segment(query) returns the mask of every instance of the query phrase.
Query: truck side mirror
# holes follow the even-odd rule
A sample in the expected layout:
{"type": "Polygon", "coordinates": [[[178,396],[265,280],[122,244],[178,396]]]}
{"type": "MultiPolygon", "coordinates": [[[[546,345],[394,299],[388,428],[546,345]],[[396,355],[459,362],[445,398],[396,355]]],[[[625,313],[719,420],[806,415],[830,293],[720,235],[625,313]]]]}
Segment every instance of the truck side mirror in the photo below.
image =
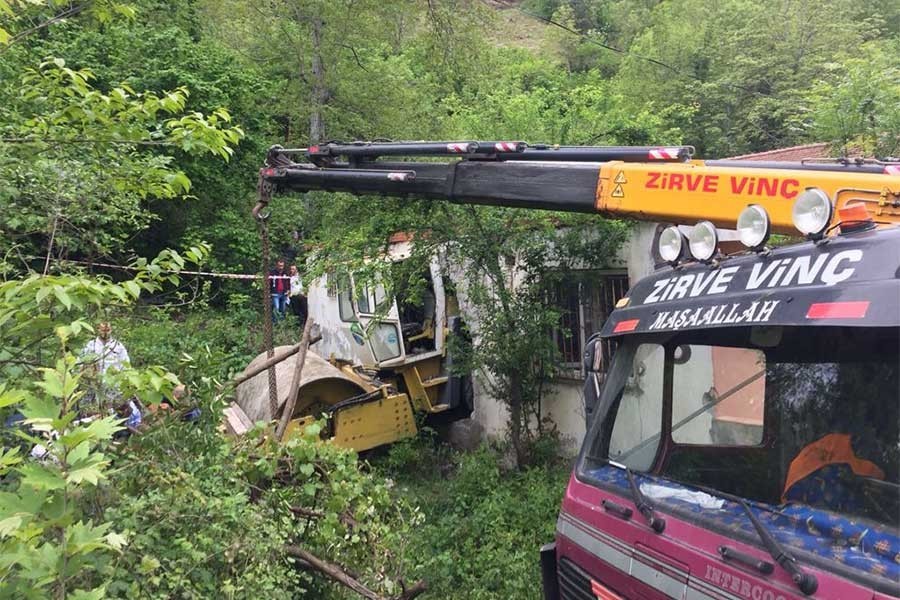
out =
{"type": "Polygon", "coordinates": [[[598,403],[604,376],[603,350],[599,334],[593,334],[585,344],[583,355],[583,365],[585,376],[583,392],[585,405],[586,425],[590,424],[594,410],[598,403]]]}
{"type": "Polygon", "coordinates": [[[603,362],[603,351],[599,334],[593,334],[587,341],[584,348],[583,359],[583,367],[586,374],[603,372],[605,366],[603,362]]]}

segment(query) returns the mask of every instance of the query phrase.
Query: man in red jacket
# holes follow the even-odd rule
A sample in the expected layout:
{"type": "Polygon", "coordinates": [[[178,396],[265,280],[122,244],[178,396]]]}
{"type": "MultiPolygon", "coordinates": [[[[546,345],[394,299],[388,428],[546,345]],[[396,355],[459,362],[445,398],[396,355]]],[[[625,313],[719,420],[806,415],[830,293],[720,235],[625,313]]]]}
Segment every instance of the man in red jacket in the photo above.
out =
{"type": "Polygon", "coordinates": [[[289,276],[285,270],[285,260],[279,259],[276,263],[276,267],[270,271],[269,276],[271,295],[272,297],[273,311],[272,317],[273,321],[283,319],[286,311],[287,294],[290,288],[289,276]]]}

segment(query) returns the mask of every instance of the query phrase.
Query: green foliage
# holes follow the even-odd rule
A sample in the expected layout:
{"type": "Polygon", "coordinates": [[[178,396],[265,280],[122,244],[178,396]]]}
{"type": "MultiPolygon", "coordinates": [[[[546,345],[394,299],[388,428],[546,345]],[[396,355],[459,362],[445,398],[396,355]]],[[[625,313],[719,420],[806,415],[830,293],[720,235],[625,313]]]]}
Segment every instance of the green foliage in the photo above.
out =
{"type": "Polygon", "coordinates": [[[677,119],[687,142],[697,146],[702,156],[730,156],[792,145],[808,140],[812,132],[807,118],[809,107],[802,97],[832,64],[846,61],[846,49],[856,49],[866,40],[897,35],[886,25],[896,20],[897,8],[877,3],[857,3],[845,0],[761,3],[741,0],[713,3],[698,1],[657,4],[650,13],[647,25],[637,36],[615,79],[616,85],[637,105],[673,106],[680,105],[693,109],[686,119],[677,119]],[[656,59],[658,63],[648,62],[645,58],[656,59]]]}
{"type": "Polygon", "coordinates": [[[133,6],[129,3],[124,3],[113,0],[96,0],[80,2],[72,2],[68,0],[50,0],[46,2],[31,0],[0,0],[0,50],[9,45],[16,43],[55,22],[83,12],[91,19],[100,23],[107,23],[116,18],[133,18],[135,14],[133,6]]]}
{"type": "Polygon", "coordinates": [[[275,203],[270,223],[274,253],[282,252],[296,229],[316,251],[308,278],[339,268],[381,277],[411,299],[422,289],[422,268],[437,255],[447,271],[465,269],[458,290],[476,334],[467,356],[510,407],[517,459],[531,468],[507,475],[489,450],[459,459],[432,441],[397,444],[373,477],[351,455],[300,440],[284,448],[232,446],[213,432],[222,402],[217,386],[261,349],[257,288],[242,283],[209,286],[178,299],[189,308],[132,307],[136,299],[176,289],[170,274],[210,251],[200,241],[213,241],[210,264],[215,270],[252,271],[259,267],[258,233],[249,218],[258,169],[268,145],[302,146],[317,136],[332,139],[516,139],[565,144],[694,144],[702,156],[725,156],[812,141],[884,155],[898,151],[897,2],[803,2],[608,0],[526,0],[521,6],[588,36],[583,38],[475,0],[383,1],[268,0],[257,5],[236,0],[0,1],[0,250],[4,280],[0,291],[0,414],[20,408],[29,420],[29,439],[5,437],[0,457],[0,595],[231,596],[320,596],[333,592],[291,563],[282,546],[292,542],[359,570],[365,582],[390,595],[401,573],[427,578],[436,597],[527,597],[537,595],[534,551],[549,538],[565,475],[538,429],[542,383],[555,373],[556,349],[546,334],[559,318],[550,301],[566,270],[605,266],[629,231],[626,224],[590,217],[317,194],[275,203]],[[205,414],[199,428],[164,420],[119,456],[110,449],[111,417],[75,426],[72,408],[90,384],[73,358],[100,316],[112,319],[141,365],[113,377],[118,388],[154,403],[179,380],[187,383],[205,414]],[[29,277],[34,255],[128,261],[132,250],[150,256],[169,246],[196,246],[196,250],[137,262],[138,276],[117,281],[68,273],[29,277]],[[416,241],[413,257],[388,270],[364,261],[383,252],[393,231],[411,232],[416,241]],[[38,437],[55,458],[39,464],[25,456],[38,437]],[[391,501],[412,496],[431,519],[391,501]],[[320,511],[323,516],[300,520],[287,506],[320,511]],[[389,496],[377,473],[388,473],[399,482],[389,496]],[[208,311],[216,303],[228,306],[227,315],[208,311]],[[528,22],[531,39],[516,26],[528,22]]]}
{"type": "Polygon", "coordinates": [[[393,495],[417,504],[428,517],[417,529],[403,555],[411,574],[429,580],[429,596],[449,598],[498,599],[540,597],[540,574],[537,557],[540,546],[553,539],[555,521],[568,473],[568,466],[551,460],[522,471],[505,472],[500,466],[498,453],[485,447],[471,454],[448,454],[444,448],[436,450],[429,440],[392,447],[385,461],[375,463],[378,470],[388,467],[388,473],[395,478],[393,495]],[[401,461],[404,454],[410,458],[408,464],[401,461]],[[428,468],[420,468],[424,458],[428,468]]]}
{"type": "Polygon", "coordinates": [[[63,58],[52,58],[32,68],[24,58],[19,72],[12,75],[21,82],[16,95],[12,88],[5,91],[0,117],[0,177],[5,183],[0,190],[0,205],[4,206],[0,227],[4,233],[3,251],[19,245],[28,254],[35,254],[47,243],[47,252],[109,253],[122,250],[127,240],[148,226],[153,217],[144,204],[148,198],[167,199],[184,197],[191,189],[191,182],[185,172],[175,166],[175,153],[208,153],[228,160],[244,132],[230,123],[231,117],[225,109],[215,108],[209,115],[187,110],[188,90],[182,86],[162,93],[138,92],[126,83],[117,84],[105,92],[94,86],[96,77],[89,68],[71,68],[63,58]]]}
{"type": "MultiPolygon", "coordinates": [[[[134,279],[117,284],[108,280],[79,276],[37,276],[0,283],[0,369],[5,383],[0,386],[0,411],[7,413],[16,408],[24,418],[19,445],[6,445],[0,455],[0,582],[0,597],[69,598],[104,595],[105,579],[99,571],[106,554],[119,552],[128,540],[107,521],[86,514],[84,497],[108,478],[108,443],[114,433],[121,429],[119,417],[102,414],[85,415],[79,403],[87,394],[87,371],[76,350],[92,331],[88,321],[94,312],[110,306],[124,306],[136,301],[142,292],[159,290],[161,270],[178,271],[186,261],[173,251],[144,264],[134,279]],[[24,456],[33,447],[30,459],[24,456]]],[[[179,380],[161,368],[129,369],[110,373],[108,384],[152,402],[170,393],[179,380]]],[[[189,251],[198,261],[206,253],[200,248],[189,251]]]]}
{"type": "Polygon", "coordinates": [[[130,353],[152,364],[165,364],[177,374],[180,380],[193,389],[213,387],[227,380],[229,376],[242,370],[262,348],[262,326],[258,312],[249,310],[221,312],[200,308],[175,310],[163,308],[147,307],[118,320],[115,327],[125,335],[130,353]]]}
{"type": "Polygon", "coordinates": [[[864,156],[893,157],[900,155],[900,115],[891,108],[900,105],[900,71],[894,58],[900,50],[900,39],[867,42],[854,56],[825,66],[817,82],[808,95],[813,131],[816,139],[831,140],[836,149],[843,151],[851,150],[861,151],[864,156]]]}
{"type": "Polygon", "coordinates": [[[387,549],[401,545],[410,525],[421,519],[405,502],[392,500],[383,481],[362,471],[355,454],[318,442],[319,424],[308,427],[304,435],[279,446],[253,435],[233,444],[216,433],[213,425],[199,428],[166,418],[148,433],[133,441],[114,476],[114,492],[101,500],[105,517],[130,533],[130,543],[109,567],[113,578],[106,591],[113,597],[154,596],[256,598],[262,596],[274,598],[321,597],[330,589],[309,573],[297,568],[296,561],[286,554],[285,545],[299,545],[323,559],[352,566],[367,584],[388,594],[396,593],[398,565],[387,549]]]}

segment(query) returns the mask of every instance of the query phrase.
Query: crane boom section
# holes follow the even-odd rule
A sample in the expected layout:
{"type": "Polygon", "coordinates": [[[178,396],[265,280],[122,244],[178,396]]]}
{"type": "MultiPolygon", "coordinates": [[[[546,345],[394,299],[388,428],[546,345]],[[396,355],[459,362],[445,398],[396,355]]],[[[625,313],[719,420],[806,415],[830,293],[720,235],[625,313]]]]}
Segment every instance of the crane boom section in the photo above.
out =
{"type": "Polygon", "coordinates": [[[749,204],[759,204],[765,208],[771,219],[773,232],[789,234],[796,233],[792,220],[792,204],[797,195],[810,187],[816,187],[826,192],[838,209],[854,202],[863,202],[876,222],[900,224],[900,176],[880,173],[825,171],[813,170],[707,166],[702,160],[688,163],[670,163],[660,164],[609,162],[601,165],[596,194],[596,210],[601,213],[644,220],[692,224],[704,218],[721,227],[733,227],[737,215],[749,204]]]}
{"type": "MultiPolygon", "coordinates": [[[[761,204],[769,214],[773,233],[795,234],[791,212],[794,199],[807,188],[816,187],[828,194],[837,209],[856,202],[863,202],[876,224],[900,224],[900,170],[894,165],[850,164],[769,163],[759,167],[748,161],[683,161],[686,155],[672,151],[670,162],[639,162],[630,154],[623,154],[623,159],[597,162],[596,157],[615,156],[601,149],[569,148],[555,161],[545,160],[549,151],[521,151],[508,155],[479,155],[473,152],[451,162],[397,161],[398,149],[391,145],[391,161],[360,157],[341,146],[323,159],[323,150],[305,153],[311,162],[295,162],[292,157],[297,151],[270,150],[261,178],[277,187],[294,191],[320,190],[446,200],[457,203],[581,212],[689,225],[705,219],[720,227],[734,228],[738,214],[749,204],[761,204]]],[[[402,145],[404,153],[412,146],[416,156],[430,155],[445,143],[428,143],[402,145]]],[[[450,144],[466,151],[470,145],[450,144]]]]}

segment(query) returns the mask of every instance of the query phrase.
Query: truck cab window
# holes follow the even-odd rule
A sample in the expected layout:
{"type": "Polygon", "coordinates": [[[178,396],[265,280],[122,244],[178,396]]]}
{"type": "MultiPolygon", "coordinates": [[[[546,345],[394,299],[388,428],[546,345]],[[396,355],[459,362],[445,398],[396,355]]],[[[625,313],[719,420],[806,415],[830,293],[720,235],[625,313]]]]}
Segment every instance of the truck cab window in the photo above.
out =
{"type": "Polygon", "coordinates": [[[421,276],[421,287],[415,290],[405,289],[399,290],[397,296],[401,327],[407,354],[410,355],[435,350],[435,327],[439,326],[435,321],[436,298],[430,272],[424,271],[421,276]]]}
{"type": "Polygon", "coordinates": [[[896,337],[886,330],[837,328],[784,329],[783,340],[755,349],[750,330],[691,333],[660,339],[660,345],[629,341],[618,354],[598,405],[610,407],[591,428],[580,471],[590,477],[593,469],[602,468],[606,459],[688,486],[700,486],[775,506],[821,511],[895,527],[900,523],[900,430],[900,362],[896,337]],[[671,390],[662,385],[662,374],[671,371],[671,390]]]}
{"type": "Polygon", "coordinates": [[[650,468],[657,453],[660,437],[663,396],[663,381],[664,347],[656,344],[644,344],[637,348],[631,371],[627,375],[617,405],[613,407],[615,418],[609,442],[609,459],[625,465],[634,470],[644,471],[650,468]]]}
{"type": "Polygon", "coordinates": [[[763,440],[763,413],[765,397],[765,380],[766,358],[762,350],[686,344],[674,348],[672,440],[680,444],[729,445],[758,445],[763,440]]]}
{"type": "Polygon", "coordinates": [[[338,300],[339,314],[342,321],[348,322],[359,321],[355,313],[352,302],[352,289],[349,278],[341,278],[338,282],[337,286],[338,292],[338,300]]]}
{"type": "Polygon", "coordinates": [[[358,285],[357,296],[357,306],[360,313],[365,314],[370,314],[374,311],[371,310],[369,294],[369,289],[367,285],[358,285]]]}

